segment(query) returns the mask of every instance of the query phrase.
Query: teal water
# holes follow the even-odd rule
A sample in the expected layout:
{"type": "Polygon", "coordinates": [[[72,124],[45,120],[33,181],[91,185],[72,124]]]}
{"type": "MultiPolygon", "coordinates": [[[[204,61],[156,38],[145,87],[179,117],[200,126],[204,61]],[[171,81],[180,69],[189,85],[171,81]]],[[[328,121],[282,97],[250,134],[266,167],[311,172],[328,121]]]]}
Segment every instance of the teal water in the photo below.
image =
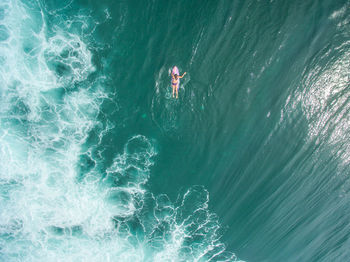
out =
{"type": "Polygon", "coordinates": [[[349,181],[350,169],[350,3],[344,0],[302,1],[225,0],[213,1],[94,1],[72,0],[53,1],[25,0],[0,0],[0,261],[349,261],[350,215],[349,181]],[[188,74],[181,81],[178,100],[172,98],[169,71],[175,65],[188,74]]]}

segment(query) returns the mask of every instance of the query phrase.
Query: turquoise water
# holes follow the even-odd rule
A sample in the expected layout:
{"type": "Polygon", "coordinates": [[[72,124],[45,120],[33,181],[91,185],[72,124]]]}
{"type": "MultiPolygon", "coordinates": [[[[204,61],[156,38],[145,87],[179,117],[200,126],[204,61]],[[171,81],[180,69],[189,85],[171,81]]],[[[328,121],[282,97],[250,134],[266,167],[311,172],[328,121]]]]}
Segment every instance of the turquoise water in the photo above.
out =
{"type": "Polygon", "coordinates": [[[350,227],[350,167],[350,3],[346,1],[326,0],[320,1],[235,0],[203,1],[99,1],[65,0],[60,1],[0,0],[0,261],[349,261],[350,227]],[[169,71],[174,65],[187,74],[182,80],[178,100],[172,98],[169,71]]]}

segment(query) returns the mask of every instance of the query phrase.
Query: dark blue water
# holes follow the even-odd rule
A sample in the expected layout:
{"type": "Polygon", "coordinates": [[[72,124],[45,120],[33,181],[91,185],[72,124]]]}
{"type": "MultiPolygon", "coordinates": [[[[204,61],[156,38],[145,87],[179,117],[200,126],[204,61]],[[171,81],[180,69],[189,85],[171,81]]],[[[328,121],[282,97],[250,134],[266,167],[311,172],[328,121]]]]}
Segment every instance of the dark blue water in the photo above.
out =
{"type": "Polygon", "coordinates": [[[348,1],[240,1],[100,1],[66,0],[62,1],[0,0],[0,261],[296,261],[348,261],[350,257],[349,175],[350,151],[350,5],[348,1]],[[174,65],[187,74],[181,81],[178,99],[172,98],[169,72],[174,65]]]}

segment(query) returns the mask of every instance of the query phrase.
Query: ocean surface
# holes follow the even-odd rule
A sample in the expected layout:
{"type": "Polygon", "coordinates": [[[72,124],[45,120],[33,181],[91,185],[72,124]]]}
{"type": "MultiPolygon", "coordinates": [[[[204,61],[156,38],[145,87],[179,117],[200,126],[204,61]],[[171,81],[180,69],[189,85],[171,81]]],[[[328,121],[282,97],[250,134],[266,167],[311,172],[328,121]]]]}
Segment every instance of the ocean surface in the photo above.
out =
{"type": "Polygon", "coordinates": [[[0,261],[92,261],[190,261],[327,262],[350,261],[350,2],[345,0],[178,0],[0,0],[0,261]],[[178,100],[172,97],[169,72],[174,65],[187,74],[181,81],[178,100]]]}

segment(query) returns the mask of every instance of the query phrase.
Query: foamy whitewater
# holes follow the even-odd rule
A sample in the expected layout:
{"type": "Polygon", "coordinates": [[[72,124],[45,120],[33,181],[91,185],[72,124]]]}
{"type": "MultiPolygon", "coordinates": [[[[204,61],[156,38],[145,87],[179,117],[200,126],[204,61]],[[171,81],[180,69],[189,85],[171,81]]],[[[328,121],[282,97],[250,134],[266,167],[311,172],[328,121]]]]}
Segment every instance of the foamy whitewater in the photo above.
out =
{"type": "MultiPolygon", "coordinates": [[[[225,251],[225,245],[220,242],[221,230],[217,216],[208,210],[209,194],[202,186],[194,186],[179,194],[178,201],[174,203],[165,195],[155,195],[145,187],[151,175],[150,170],[157,154],[157,141],[140,134],[131,134],[123,149],[116,147],[112,162],[106,164],[96,151],[105,135],[115,127],[112,123],[100,121],[101,103],[118,95],[107,91],[105,84],[109,76],[102,75],[93,63],[93,50],[98,47],[98,41],[91,38],[97,22],[86,12],[76,13],[74,20],[68,20],[40,1],[1,0],[0,7],[0,163],[0,261],[207,261],[236,261],[235,254],[225,251]],[[92,132],[96,136],[95,143],[89,143],[92,132]],[[89,47],[89,41],[96,44],[89,47]]],[[[62,8],[71,3],[63,1],[62,8]]]]}

